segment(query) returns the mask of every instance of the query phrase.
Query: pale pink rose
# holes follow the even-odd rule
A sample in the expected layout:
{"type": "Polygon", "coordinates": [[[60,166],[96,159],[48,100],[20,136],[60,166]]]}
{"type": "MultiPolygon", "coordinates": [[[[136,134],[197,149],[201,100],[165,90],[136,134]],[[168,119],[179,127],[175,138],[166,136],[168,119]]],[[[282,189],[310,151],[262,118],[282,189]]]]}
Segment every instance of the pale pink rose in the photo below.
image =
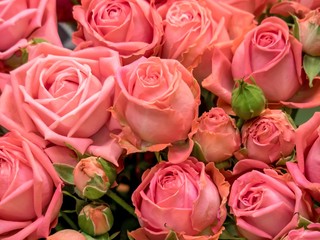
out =
{"type": "Polygon", "coordinates": [[[265,169],[263,173],[255,170],[245,173],[235,180],[232,185],[228,203],[230,207],[230,211],[235,217],[237,228],[241,236],[251,240],[279,239],[291,230],[298,227],[299,216],[309,219],[313,217],[311,212],[312,206],[312,202],[309,196],[296,185],[291,179],[289,174],[283,175],[278,175],[273,169],[265,169]]]}
{"type": "Polygon", "coordinates": [[[62,182],[59,178],[48,157],[43,150],[44,140],[32,137],[28,135],[29,139],[23,137],[17,132],[10,132],[0,138],[0,163],[1,167],[0,182],[0,239],[5,240],[30,239],[38,239],[47,237],[52,229],[57,223],[58,215],[62,202],[62,182]]]}
{"type": "Polygon", "coordinates": [[[223,52],[229,58],[231,58],[231,49],[233,40],[243,34],[253,23],[253,15],[233,7],[222,2],[208,1],[199,1],[195,0],[189,1],[169,1],[161,6],[158,10],[164,18],[164,30],[163,43],[160,55],[163,58],[171,58],[179,60],[187,69],[194,69],[193,73],[197,80],[200,82],[211,73],[211,56],[216,47],[223,52]]]}
{"type": "Polygon", "coordinates": [[[306,15],[303,19],[299,19],[298,21],[299,31],[299,39],[302,44],[303,51],[308,54],[314,56],[320,56],[320,8],[317,9],[312,11],[306,14],[306,15]]]}
{"type": "Polygon", "coordinates": [[[83,235],[79,232],[75,230],[69,229],[63,229],[53,234],[46,238],[46,240],[86,240],[85,236],[83,235]]]}
{"type": "Polygon", "coordinates": [[[235,120],[230,117],[222,108],[214,107],[209,112],[205,112],[199,117],[197,131],[193,138],[200,146],[205,158],[207,162],[220,162],[226,160],[232,156],[234,152],[240,149],[241,142],[240,139],[240,134],[238,128],[236,127],[235,120]]]}
{"type": "Polygon", "coordinates": [[[296,132],[296,152],[297,164],[293,163],[287,163],[288,169],[297,184],[301,187],[309,190],[314,198],[318,201],[320,201],[320,179],[319,175],[320,167],[320,127],[319,129],[320,121],[320,112],[316,112],[308,121],[303,124],[299,126],[296,132]]]}
{"type": "Polygon", "coordinates": [[[241,129],[242,139],[242,144],[246,151],[246,157],[262,161],[266,163],[272,163],[280,159],[280,158],[289,156],[293,152],[295,145],[295,129],[289,119],[287,114],[281,110],[274,110],[266,109],[261,113],[259,117],[255,118],[244,123],[241,129]]]}
{"type": "Polygon", "coordinates": [[[286,237],[285,237],[281,240],[311,240],[320,239],[320,224],[318,223],[311,223],[305,228],[294,229],[289,232],[286,237]]]}
{"type": "Polygon", "coordinates": [[[30,50],[28,63],[24,64],[11,73],[10,86],[5,87],[0,99],[1,125],[8,129],[24,130],[28,132],[35,132],[41,135],[47,140],[57,145],[63,146],[70,145],[82,154],[86,152],[92,155],[100,156],[117,165],[118,158],[123,151],[111,136],[110,132],[119,128],[118,124],[107,110],[112,105],[114,90],[114,80],[113,75],[120,64],[120,59],[116,52],[100,47],[87,49],[79,51],[73,51],[44,43],[30,50]]]}
{"type": "Polygon", "coordinates": [[[28,42],[34,38],[41,38],[46,40],[51,43],[61,46],[61,42],[57,30],[56,7],[56,2],[53,0],[5,0],[0,2],[0,12],[1,20],[0,35],[2,36],[0,44],[0,60],[7,59],[22,47],[26,46],[28,42]]]}
{"type": "Polygon", "coordinates": [[[78,23],[78,29],[73,35],[73,42],[77,45],[77,49],[89,46],[104,46],[112,49],[118,51],[125,63],[129,63],[142,56],[148,57],[158,52],[163,33],[162,18],[151,5],[144,0],[126,0],[122,1],[102,0],[82,0],[80,5],[74,6],[73,11],[74,18],[78,23]]]}
{"type": "Polygon", "coordinates": [[[226,218],[226,210],[225,205],[229,190],[229,185],[215,167],[213,163],[209,163],[206,167],[203,163],[194,158],[189,158],[183,162],[178,164],[174,164],[167,162],[161,162],[145,172],[144,172],[141,183],[134,192],[132,196],[133,204],[142,229],[129,233],[137,239],[163,240],[170,230],[175,231],[180,237],[179,239],[211,239],[218,239],[221,229],[223,223],[226,218]],[[203,237],[198,236],[205,228],[207,233],[203,237]]]}
{"type": "MultiPolygon", "coordinates": [[[[116,136],[121,146],[126,149],[128,154],[135,152],[154,151],[158,151],[172,145],[179,147],[185,146],[186,152],[179,158],[182,162],[190,153],[192,148],[192,141],[184,142],[189,138],[193,131],[192,127],[193,123],[198,118],[198,108],[200,100],[200,89],[199,85],[190,72],[180,63],[176,60],[172,59],[163,59],[156,57],[142,58],[134,62],[119,69],[116,76],[116,81],[115,102],[112,110],[113,114],[118,120],[122,126],[122,132],[116,136]]],[[[169,159],[171,155],[171,151],[169,149],[169,159]]],[[[174,150],[177,148],[170,148],[174,150]]]]}

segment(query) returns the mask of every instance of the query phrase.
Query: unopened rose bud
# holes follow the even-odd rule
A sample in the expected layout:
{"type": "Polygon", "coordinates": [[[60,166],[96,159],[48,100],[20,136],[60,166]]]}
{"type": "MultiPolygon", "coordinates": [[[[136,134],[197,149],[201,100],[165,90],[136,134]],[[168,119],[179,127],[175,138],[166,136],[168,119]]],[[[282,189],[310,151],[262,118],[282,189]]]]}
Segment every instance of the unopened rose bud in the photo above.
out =
{"type": "Polygon", "coordinates": [[[76,187],[83,196],[89,199],[93,200],[98,199],[104,195],[107,192],[114,182],[117,174],[114,166],[110,163],[101,158],[93,157],[89,157],[87,158],[81,159],[74,169],[73,173],[74,177],[74,183],[76,187]]]}
{"type": "Polygon", "coordinates": [[[81,211],[78,216],[78,223],[82,231],[92,236],[96,236],[104,234],[108,232],[111,228],[114,220],[113,215],[108,205],[104,204],[92,203],[87,205],[81,210],[81,211]]]}
{"type": "Polygon", "coordinates": [[[263,92],[257,85],[253,84],[246,83],[245,81],[241,80],[239,82],[239,86],[232,91],[232,97],[231,104],[232,108],[236,115],[240,117],[242,119],[247,120],[257,116],[265,109],[266,100],[263,92]]]}
{"type": "Polygon", "coordinates": [[[317,9],[312,11],[311,11],[302,19],[298,20],[299,32],[299,37],[301,44],[302,42],[303,51],[308,54],[314,56],[320,56],[320,8],[317,9]]]}
{"type": "Polygon", "coordinates": [[[86,240],[85,236],[83,235],[79,232],[75,230],[69,229],[66,229],[59,231],[53,234],[48,237],[47,236],[47,240],[86,240]]]}

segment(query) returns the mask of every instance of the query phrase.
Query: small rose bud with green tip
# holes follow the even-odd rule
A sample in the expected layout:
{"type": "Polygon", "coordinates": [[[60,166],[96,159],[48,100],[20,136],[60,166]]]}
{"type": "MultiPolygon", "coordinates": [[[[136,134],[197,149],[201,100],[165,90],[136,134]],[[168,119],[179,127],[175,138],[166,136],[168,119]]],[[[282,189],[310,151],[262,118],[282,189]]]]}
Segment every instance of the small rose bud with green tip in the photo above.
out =
{"type": "Polygon", "coordinates": [[[87,205],[81,210],[81,211],[78,216],[78,222],[80,229],[91,236],[98,236],[107,233],[111,228],[113,224],[114,220],[113,215],[108,205],[107,204],[91,203],[87,205]]]}
{"type": "Polygon", "coordinates": [[[244,120],[247,120],[257,116],[265,109],[266,101],[266,99],[263,92],[260,87],[259,87],[255,84],[250,84],[246,82],[243,80],[239,80],[238,82],[239,86],[235,88],[232,92],[232,98],[231,103],[232,109],[238,117],[239,117],[244,120]]]}
{"type": "Polygon", "coordinates": [[[116,172],[116,168],[110,163],[101,158],[92,156],[92,157],[85,158],[80,160],[74,169],[73,173],[74,177],[74,183],[77,189],[83,197],[93,200],[99,199],[107,192],[114,182],[117,174],[116,172]]]}

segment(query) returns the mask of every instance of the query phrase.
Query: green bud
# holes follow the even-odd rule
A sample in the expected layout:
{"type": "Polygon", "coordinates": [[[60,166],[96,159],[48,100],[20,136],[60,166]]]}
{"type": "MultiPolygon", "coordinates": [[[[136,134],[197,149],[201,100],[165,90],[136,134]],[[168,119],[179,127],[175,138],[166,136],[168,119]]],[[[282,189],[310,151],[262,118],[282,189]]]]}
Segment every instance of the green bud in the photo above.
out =
{"type": "Polygon", "coordinates": [[[74,169],[73,171],[74,181],[76,188],[80,194],[80,196],[85,197],[91,200],[95,200],[101,198],[110,188],[113,184],[116,178],[117,174],[115,166],[101,158],[92,156],[90,157],[81,159],[74,169]]]}
{"type": "Polygon", "coordinates": [[[113,224],[114,220],[113,215],[111,211],[109,206],[107,204],[91,203],[87,205],[86,205],[81,211],[78,216],[78,224],[82,231],[90,235],[91,236],[96,236],[106,234],[111,228],[113,224]]]}
{"type": "Polygon", "coordinates": [[[236,114],[238,116],[242,119],[247,120],[260,115],[261,112],[265,109],[266,101],[263,91],[257,85],[253,84],[246,83],[246,82],[242,80],[238,80],[239,86],[235,88],[232,92],[232,95],[231,106],[233,110],[236,114]]]}

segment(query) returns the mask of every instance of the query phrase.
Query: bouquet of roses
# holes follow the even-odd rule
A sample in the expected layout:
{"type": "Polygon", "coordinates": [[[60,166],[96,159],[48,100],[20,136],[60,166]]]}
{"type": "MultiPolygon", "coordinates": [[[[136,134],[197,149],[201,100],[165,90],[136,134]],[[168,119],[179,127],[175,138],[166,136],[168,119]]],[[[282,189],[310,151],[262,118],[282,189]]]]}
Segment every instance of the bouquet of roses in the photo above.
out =
{"type": "Polygon", "coordinates": [[[127,239],[144,240],[273,239],[320,239],[320,115],[317,111],[320,103],[320,1],[234,0],[85,0],[78,1],[59,0],[6,0],[0,2],[0,31],[2,35],[0,48],[0,240],[30,240],[43,239],[54,240],[127,239]],[[297,119],[306,109],[312,109],[312,115],[297,119]]]}

